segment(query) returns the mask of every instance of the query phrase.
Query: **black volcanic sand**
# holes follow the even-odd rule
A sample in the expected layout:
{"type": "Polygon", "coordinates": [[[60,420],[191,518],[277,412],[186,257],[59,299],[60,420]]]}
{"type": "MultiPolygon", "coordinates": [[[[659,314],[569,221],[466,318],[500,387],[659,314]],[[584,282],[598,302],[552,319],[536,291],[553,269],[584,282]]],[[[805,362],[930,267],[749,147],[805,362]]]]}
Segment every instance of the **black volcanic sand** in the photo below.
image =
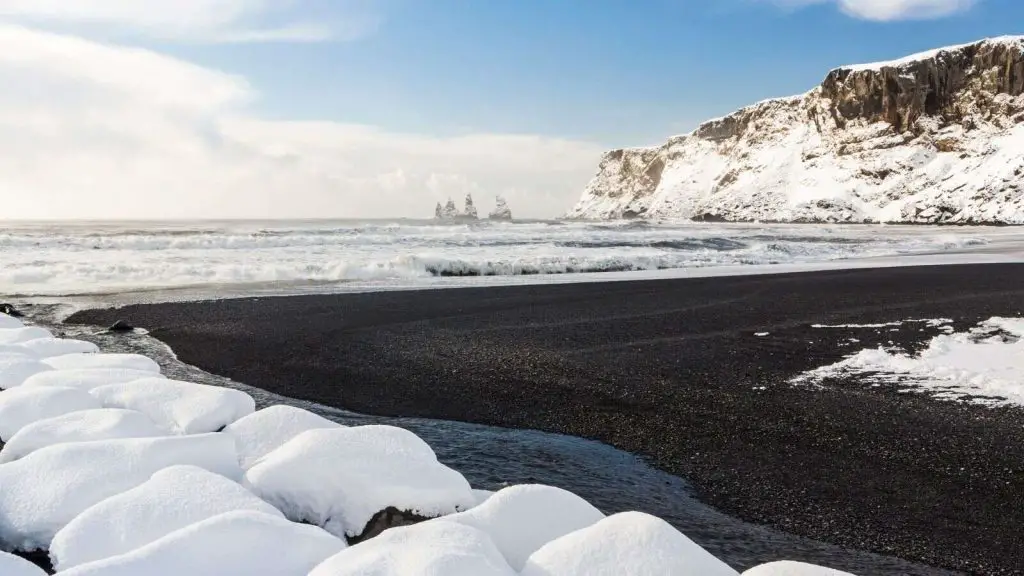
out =
{"type": "Polygon", "coordinates": [[[960,330],[992,316],[1018,316],[1024,309],[1024,265],[963,265],[717,278],[261,298],[136,306],[76,313],[68,322],[108,325],[119,319],[144,327],[172,347],[183,362],[284,395],[377,415],[427,417],[551,431],[594,439],[649,457],[656,466],[691,480],[702,499],[737,517],[827,542],[977,574],[1024,574],[1024,412],[1017,409],[979,407],[845,381],[815,390],[786,383],[794,374],[839,360],[857,349],[891,342],[915,350],[939,331],[920,324],[905,324],[897,329],[819,329],[811,324],[879,323],[914,318],[953,318],[960,330]]]}

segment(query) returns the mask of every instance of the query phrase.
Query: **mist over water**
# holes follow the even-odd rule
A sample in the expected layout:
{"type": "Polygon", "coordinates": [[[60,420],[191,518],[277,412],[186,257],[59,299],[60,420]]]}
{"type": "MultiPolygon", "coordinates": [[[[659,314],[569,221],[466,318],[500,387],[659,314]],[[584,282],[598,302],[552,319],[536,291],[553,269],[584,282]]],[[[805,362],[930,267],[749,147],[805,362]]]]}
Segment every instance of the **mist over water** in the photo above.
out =
{"type": "Polygon", "coordinates": [[[485,279],[572,275],[827,262],[971,249],[986,246],[994,229],[879,226],[777,225],[620,222],[599,223],[548,221],[492,222],[446,225],[428,221],[397,220],[393,221],[356,221],[40,223],[12,224],[0,230],[0,293],[23,296],[115,293],[142,290],[231,287],[235,289],[310,287],[317,292],[358,285],[369,289],[396,287],[429,287],[441,282],[477,285],[485,279]]]}

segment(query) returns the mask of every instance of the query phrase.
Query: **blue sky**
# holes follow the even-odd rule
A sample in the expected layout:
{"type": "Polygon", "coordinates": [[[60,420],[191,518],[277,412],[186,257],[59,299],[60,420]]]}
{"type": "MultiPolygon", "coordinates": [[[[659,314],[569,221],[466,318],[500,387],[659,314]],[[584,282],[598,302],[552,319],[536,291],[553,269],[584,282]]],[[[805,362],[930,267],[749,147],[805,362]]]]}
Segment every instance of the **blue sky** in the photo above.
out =
{"type": "MultiPolygon", "coordinates": [[[[183,53],[209,65],[242,72],[261,89],[260,111],[276,117],[321,118],[383,126],[389,129],[446,134],[475,131],[536,133],[593,140],[609,145],[649,144],[693,127],[697,122],[764,98],[801,92],[818,83],[828,69],[841,64],[887,59],[933,47],[970,41],[981,37],[1024,32],[1024,3],[1014,0],[986,0],[944,18],[874,21],[847,14],[831,1],[798,8],[759,0],[515,0],[385,0],[360,6],[358,13],[379,18],[379,26],[358,40],[345,42],[191,47],[183,53]]],[[[340,1],[333,9],[335,21],[345,20],[340,1]]]]}
{"type": "Polygon", "coordinates": [[[831,68],[844,64],[890,59],[926,49],[1024,31],[1024,3],[1016,0],[170,0],[0,0],[0,190],[5,218],[233,218],[430,216],[435,203],[473,193],[485,210],[499,193],[520,216],[553,217],[565,213],[579,198],[607,148],[653,144],[696,127],[699,122],[765,98],[803,92],[815,86],[831,68]]]}

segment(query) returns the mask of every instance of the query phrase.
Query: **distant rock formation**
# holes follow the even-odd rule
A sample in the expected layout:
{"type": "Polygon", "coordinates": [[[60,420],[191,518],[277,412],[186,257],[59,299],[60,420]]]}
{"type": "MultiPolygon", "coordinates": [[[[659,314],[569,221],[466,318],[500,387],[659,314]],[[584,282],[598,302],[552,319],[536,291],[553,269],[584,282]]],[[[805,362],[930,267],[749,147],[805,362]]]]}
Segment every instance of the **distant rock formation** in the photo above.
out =
{"type": "Polygon", "coordinates": [[[473,203],[471,195],[467,193],[465,200],[465,208],[464,217],[474,219],[478,219],[478,212],[476,208],[473,203]]]}
{"type": "Polygon", "coordinates": [[[505,200],[500,194],[496,198],[496,207],[488,216],[489,219],[494,220],[512,220],[512,213],[505,200]]]}
{"type": "Polygon", "coordinates": [[[443,208],[439,202],[435,209],[435,219],[448,222],[465,221],[473,221],[478,220],[478,213],[473,203],[471,195],[467,194],[465,201],[465,212],[460,214],[453,200],[449,199],[443,208]]]}
{"type": "Polygon", "coordinates": [[[687,218],[712,221],[975,223],[1024,224],[1024,37],[1001,37],[916,54],[895,61],[835,68],[817,87],[802,95],[765,101],[705,123],[689,134],[674,137],[662,146],[615,150],[607,153],[579,202],[566,216],[587,219],[642,218],[687,218]]]}

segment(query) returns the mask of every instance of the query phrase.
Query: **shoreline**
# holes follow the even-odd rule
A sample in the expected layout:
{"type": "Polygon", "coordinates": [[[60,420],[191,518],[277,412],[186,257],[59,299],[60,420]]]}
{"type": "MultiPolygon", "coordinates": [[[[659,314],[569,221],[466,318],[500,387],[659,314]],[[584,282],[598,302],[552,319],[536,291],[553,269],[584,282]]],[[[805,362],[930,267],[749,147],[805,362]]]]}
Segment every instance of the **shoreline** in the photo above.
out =
{"type": "MultiPolygon", "coordinates": [[[[274,392],[366,413],[426,417],[541,430],[594,439],[649,459],[653,465],[690,481],[703,501],[738,518],[850,548],[889,554],[943,568],[987,574],[1024,574],[1024,556],[1013,545],[1024,511],[1012,504],[1024,490],[1019,474],[1004,475],[1024,458],[1024,412],[939,402],[920,395],[847,387],[815,392],[782,384],[786,377],[836,360],[853,351],[809,324],[869,323],[916,318],[952,317],[960,328],[991,316],[1020,314],[1022,265],[963,265],[614,283],[588,283],[256,298],[132,306],[75,313],[68,322],[106,325],[123,318],[168,344],[183,362],[274,392]]],[[[932,334],[914,332],[880,335],[911,345],[932,334]]]]}

